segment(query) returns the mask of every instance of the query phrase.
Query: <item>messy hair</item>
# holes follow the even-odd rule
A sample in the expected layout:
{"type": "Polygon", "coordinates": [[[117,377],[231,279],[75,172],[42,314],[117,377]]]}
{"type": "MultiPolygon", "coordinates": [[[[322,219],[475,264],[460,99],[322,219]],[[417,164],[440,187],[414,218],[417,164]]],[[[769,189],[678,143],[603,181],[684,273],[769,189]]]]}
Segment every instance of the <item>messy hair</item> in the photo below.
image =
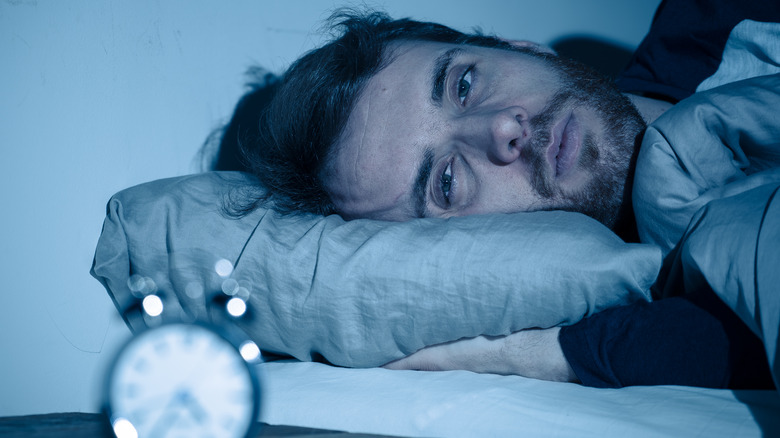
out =
{"type": "Polygon", "coordinates": [[[240,209],[247,212],[268,201],[273,209],[282,213],[307,212],[326,215],[338,213],[323,183],[323,178],[335,144],[341,136],[351,112],[367,81],[387,64],[387,48],[390,43],[398,41],[422,41],[473,45],[498,48],[511,48],[510,44],[498,38],[477,33],[466,34],[437,23],[416,21],[407,18],[394,20],[384,13],[346,11],[342,10],[333,15],[329,22],[334,38],[322,46],[307,53],[292,64],[277,83],[274,97],[260,118],[258,130],[242,142],[242,152],[248,167],[260,182],[256,191],[240,209]]]}

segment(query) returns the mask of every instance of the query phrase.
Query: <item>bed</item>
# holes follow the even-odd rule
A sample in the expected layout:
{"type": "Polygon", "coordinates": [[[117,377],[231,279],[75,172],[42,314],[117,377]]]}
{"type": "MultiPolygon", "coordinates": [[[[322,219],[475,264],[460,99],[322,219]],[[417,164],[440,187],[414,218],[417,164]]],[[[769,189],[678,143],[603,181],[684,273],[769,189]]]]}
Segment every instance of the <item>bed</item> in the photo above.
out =
{"type": "Polygon", "coordinates": [[[780,432],[780,400],[773,391],[732,391],[679,386],[631,387],[620,389],[595,389],[572,384],[540,381],[521,377],[478,374],[462,371],[437,372],[393,371],[382,369],[344,369],[316,363],[295,362],[291,363],[267,363],[262,366],[265,388],[261,420],[270,424],[290,424],[328,429],[399,436],[422,437],[526,436],[531,437],[590,437],[621,436],[644,437],[696,436],[723,437],[778,436],[780,432]]]}
{"type": "Polygon", "coordinates": [[[675,386],[598,389],[510,376],[487,375],[461,371],[438,372],[392,371],[377,366],[427,345],[445,341],[453,331],[460,337],[507,333],[524,327],[542,327],[570,323],[605,307],[645,299],[661,264],[661,251],[652,245],[626,244],[584,216],[554,213],[502,217],[485,231],[480,246],[439,248],[442,254],[470,253],[477,259],[518,257],[506,263],[527,267],[508,281],[486,289],[484,278],[506,271],[506,265],[484,266],[468,258],[460,264],[444,256],[435,257],[445,268],[428,267],[418,281],[442,285],[441,289],[428,288],[428,297],[419,297],[422,286],[400,274],[427,258],[434,242],[462,242],[451,236],[468,232],[473,223],[483,230],[486,218],[415,225],[344,222],[337,218],[280,217],[269,211],[257,211],[241,219],[228,218],[221,209],[222,201],[235,193],[249,176],[232,172],[200,174],[152,182],[123,191],[111,199],[93,270],[121,311],[138,298],[129,286],[138,275],[149,277],[166,298],[166,307],[181,313],[171,318],[204,318],[210,293],[221,290],[226,279],[218,275],[214,267],[220,259],[236,261],[231,277],[247,292],[254,319],[243,327],[271,357],[292,356],[258,365],[262,390],[261,421],[267,424],[394,436],[722,436],[772,436],[780,434],[780,398],[775,391],[735,391],[675,386]],[[539,260],[542,251],[553,260],[581,259],[586,252],[592,264],[568,262],[578,271],[558,277],[563,284],[551,280],[549,272],[537,272],[551,259],[539,260]],[[509,219],[523,229],[519,254],[487,252],[499,241],[506,247],[509,219]],[[561,228],[583,230],[581,242],[568,235],[556,246],[543,236],[561,228]],[[470,281],[462,276],[450,284],[435,276],[449,276],[474,264],[480,274],[470,281]],[[360,260],[334,260],[330,254],[361,254],[353,248],[344,249],[345,241],[365,252],[360,260]],[[314,245],[323,261],[308,262],[300,245],[314,245]],[[398,257],[396,269],[380,275],[376,272],[393,257],[398,257]],[[388,243],[406,242],[409,247],[398,253],[388,243]],[[379,286],[388,283],[401,292],[387,297],[391,290],[379,286]],[[291,233],[290,220],[298,227],[291,238],[280,227],[291,233]],[[444,228],[440,236],[427,227],[444,228]],[[426,254],[415,259],[414,247],[426,254]],[[388,312],[402,305],[403,312],[388,312]],[[418,240],[427,235],[432,242],[418,240]]]}
{"type": "MultiPolygon", "coordinates": [[[[389,223],[310,215],[282,216],[265,207],[242,216],[231,216],[225,207],[243,195],[254,179],[240,172],[213,172],[155,181],[125,190],[111,198],[91,273],[105,286],[120,314],[150,290],[163,295],[168,319],[206,319],[213,294],[226,293],[246,298],[253,317],[239,326],[273,359],[258,365],[263,391],[261,422],[360,433],[408,436],[780,436],[780,398],[775,390],[736,391],[675,386],[598,389],[571,384],[459,371],[441,372],[393,371],[379,367],[429,345],[481,335],[504,335],[518,330],[572,324],[605,308],[648,299],[660,273],[690,288],[707,283],[763,340],[776,383],[780,372],[776,358],[779,310],[780,222],[780,133],[773,109],[780,105],[780,76],[770,75],[702,92],[676,106],[650,128],[642,148],[643,172],[638,172],[634,199],[638,212],[652,201],[665,207],[640,224],[640,231],[660,244],[627,244],[595,221],[576,213],[540,212],[389,223]],[[694,218],[675,228],[681,217],[694,218]]],[[[144,330],[143,321],[126,319],[132,330],[144,330]]]]}

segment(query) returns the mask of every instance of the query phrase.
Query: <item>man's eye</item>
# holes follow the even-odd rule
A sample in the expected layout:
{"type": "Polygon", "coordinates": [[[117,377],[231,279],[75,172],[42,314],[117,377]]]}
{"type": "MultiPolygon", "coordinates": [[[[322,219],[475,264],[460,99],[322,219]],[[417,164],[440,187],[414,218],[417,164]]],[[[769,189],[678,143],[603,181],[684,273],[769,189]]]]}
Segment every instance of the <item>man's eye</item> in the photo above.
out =
{"type": "Polygon", "coordinates": [[[450,194],[452,186],[452,163],[450,162],[445,169],[442,174],[440,178],[440,187],[443,199],[445,202],[448,208],[450,204],[450,194]]]}
{"type": "Polygon", "coordinates": [[[471,87],[472,77],[472,69],[470,66],[464,73],[461,77],[458,82],[457,90],[458,98],[462,106],[465,102],[465,100],[469,93],[471,87]]]}

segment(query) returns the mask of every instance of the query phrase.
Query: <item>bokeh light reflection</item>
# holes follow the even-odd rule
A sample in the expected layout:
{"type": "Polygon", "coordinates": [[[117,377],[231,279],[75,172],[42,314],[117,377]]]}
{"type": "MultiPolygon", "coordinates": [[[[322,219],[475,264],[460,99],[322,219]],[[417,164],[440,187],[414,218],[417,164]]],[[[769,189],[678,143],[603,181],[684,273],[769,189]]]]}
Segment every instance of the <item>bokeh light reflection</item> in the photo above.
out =
{"type": "Polygon", "coordinates": [[[242,287],[239,287],[235,295],[236,297],[240,297],[246,301],[250,298],[250,291],[246,287],[240,286],[242,287]]]}
{"type": "Polygon", "coordinates": [[[131,422],[124,418],[120,417],[115,419],[112,423],[112,427],[117,438],[138,438],[138,434],[137,431],[131,422]]]}
{"type": "Polygon", "coordinates": [[[185,292],[188,297],[192,299],[196,299],[201,298],[204,294],[204,290],[203,286],[199,283],[195,282],[190,282],[185,288],[185,292]]]}
{"type": "Polygon", "coordinates": [[[144,312],[150,316],[154,317],[158,316],[162,313],[163,309],[163,303],[159,296],[155,295],[148,295],[142,300],[142,305],[144,312]]]}
{"type": "Polygon", "coordinates": [[[239,289],[239,285],[237,281],[233,279],[226,279],[222,284],[222,291],[227,295],[233,296],[237,293],[239,289]]]}
{"type": "Polygon", "coordinates": [[[237,318],[245,314],[247,308],[246,303],[243,299],[236,297],[232,297],[227,303],[227,310],[230,315],[237,318]]]}
{"type": "Polygon", "coordinates": [[[131,292],[135,294],[141,293],[144,287],[145,280],[143,276],[136,274],[134,274],[129,277],[127,281],[127,285],[131,292]]]}
{"type": "Polygon", "coordinates": [[[216,262],[215,266],[215,270],[217,274],[221,277],[228,277],[233,271],[233,264],[229,260],[221,259],[216,262]]]}
{"type": "Polygon", "coordinates": [[[261,354],[259,347],[252,341],[249,340],[242,343],[239,348],[240,353],[244,360],[248,362],[252,362],[260,358],[261,354]]]}

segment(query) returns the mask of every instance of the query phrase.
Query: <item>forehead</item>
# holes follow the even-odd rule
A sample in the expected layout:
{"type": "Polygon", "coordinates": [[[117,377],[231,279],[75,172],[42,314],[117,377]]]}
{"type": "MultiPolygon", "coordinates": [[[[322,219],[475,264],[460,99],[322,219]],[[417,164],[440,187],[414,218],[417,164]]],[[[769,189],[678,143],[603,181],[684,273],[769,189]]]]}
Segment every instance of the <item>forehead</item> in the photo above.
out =
{"type": "Polygon", "coordinates": [[[413,184],[424,153],[426,138],[438,129],[430,96],[436,59],[455,45],[427,42],[403,42],[391,45],[387,50],[389,62],[367,82],[357,100],[340,139],[334,147],[335,155],[326,178],[326,186],[339,210],[349,217],[373,217],[394,220],[402,220],[414,214],[414,206],[409,191],[413,184]]]}

